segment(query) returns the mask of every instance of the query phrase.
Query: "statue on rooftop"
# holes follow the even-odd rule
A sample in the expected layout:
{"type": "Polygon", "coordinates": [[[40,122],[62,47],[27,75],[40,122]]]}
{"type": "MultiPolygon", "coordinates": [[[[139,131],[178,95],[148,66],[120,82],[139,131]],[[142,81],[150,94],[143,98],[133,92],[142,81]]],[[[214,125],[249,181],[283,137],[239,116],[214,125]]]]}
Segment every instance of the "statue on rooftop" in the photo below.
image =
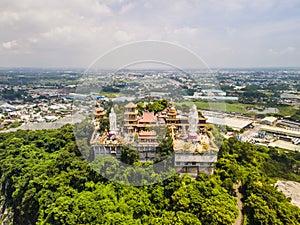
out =
{"type": "Polygon", "coordinates": [[[196,135],[197,137],[198,127],[198,120],[199,122],[198,114],[197,110],[196,105],[193,105],[190,110],[188,118],[189,126],[189,127],[188,131],[189,135],[196,135]]]}
{"type": "Polygon", "coordinates": [[[116,132],[117,130],[116,114],[115,113],[113,108],[113,106],[109,115],[110,131],[111,132],[116,132]]]}

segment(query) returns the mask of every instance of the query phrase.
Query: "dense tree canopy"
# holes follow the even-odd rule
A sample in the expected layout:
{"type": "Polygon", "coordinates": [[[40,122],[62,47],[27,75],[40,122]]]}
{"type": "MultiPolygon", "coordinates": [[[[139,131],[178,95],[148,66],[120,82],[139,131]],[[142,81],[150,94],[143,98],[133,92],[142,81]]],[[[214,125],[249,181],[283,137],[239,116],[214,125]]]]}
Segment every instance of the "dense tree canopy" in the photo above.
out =
{"type": "Polygon", "coordinates": [[[139,154],[137,149],[131,146],[128,146],[126,145],[122,147],[121,154],[121,161],[127,164],[131,165],[135,162],[138,162],[139,158],[139,154]]]}
{"type": "MultiPolygon", "coordinates": [[[[3,205],[8,211],[13,212],[13,224],[21,225],[36,224],[68,224],[72,225],[85,224],[222,224],[232,224],[237,216],[236,201],[232,194],[232,184],[242,180],[241,190],[244,195],[244,210],[246,224],[300,224],[300,210],[290,204],[289,200],[272,185],[273,173],[268,171],[273,161],[278,163],[273,165],[280,171],[283,164],[289,164],[287,177],[295,180],[300,177],[295,173],[295,168],[300,159],[299,155],[279,153],[273,149],[262,148],[246,143],[241,143],[234,139],[225,140],[221,148],[215,175],[211,176],[200,174],[195,181],[187,175],[181,177],[174,175],[155,184],[137,187],[115,183],[95,172],[91,167],[82,157],[76,146],[72,126],[65,126],[59,130],[21,131],[0,134],[0,161],[1,191],[3,205]]],[[[94,162],[102,168],[109,168],[115,176],[119,176],[116,158],[108,158],[94,162]]],[[[130,168],[121,175],[134,179],[135,175],[130,168]]],[[[159,171],[153,171],[149,169],[148,173],[153,173],[153,179],[159,175],[159,171]]],[[[145,166],[145,164],[134,162],[134,167],[145,166]]]]}
{"type": "Polygon", "coordinates": [[[297,170],[300,166],[300,152],[287,152],[272,148],[261,147],[248,143],[242,143],[233,137],[224,141],[219,152],[219,157],[216,172],[223,181],[222,185],[230,192],[233,192],[232,187],[232,183],[242,182],[241,190],[244,196],[243,200],[244,204],[245,224],[300,224],[300,209],[291,205],[290,200],[285,197],[274,185],[275,179],[288,179],[300,182],[300,177],[297,170]]]}
{"type": "Polygon", "coordinates": [[[168,105],[168,101],[165,99],[161,99],[156,101],[155,101],[152,103],[147,104],[146,109],[151,112],[154,111],[152,112],[156,113],[165,109],[168,105]]]}

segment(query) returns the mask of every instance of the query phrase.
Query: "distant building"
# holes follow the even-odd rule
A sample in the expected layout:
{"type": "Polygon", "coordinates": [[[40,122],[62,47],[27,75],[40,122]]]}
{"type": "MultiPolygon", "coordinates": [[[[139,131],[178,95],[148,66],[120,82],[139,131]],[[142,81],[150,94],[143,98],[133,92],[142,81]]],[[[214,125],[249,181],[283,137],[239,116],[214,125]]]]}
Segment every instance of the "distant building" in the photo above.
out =
{"type": "Polygon", "coordinates": [[[234,90],[241,90],[245,88],[246,88],[245,84],[244,86],[236,86],[235,85],[234,90]]]}
{"type": "Polygon", "coordinates": [[[115,98],[114,97],[113,102],[128,102],[136,100],[135,99],[135,97],[128,97],[122,96],[120,97],[115,98]]]}
{"type": "Polygon", "coordinates": [[[287,99],[296,100],[300,100],[300,95],[289,93],[284,93],[280,95],[281,99],[287,99]]]}
{"type": "Polygon", "coordinates": [[[164,92],[150,92],[150,96],[158,99],[166,98],[166,97],[170,96],[170,93],[164,92]]]}
{"type": "Polygon", "coordinates": [[[202,100],[217,101],[238,101],[239,98],[234,96],[183,96],[185,100],[186,99],[198,99],[202,100]]]}
{"type": "Polygon", "coordinates": [[[67,96],[65,97],[77,100],[84,100],[88,98],[89,96],[90,95],[82,94],[75,93],[71,93],[67,96]]]}
{"type": "Polygon", "coordinates": [[[296,129],[300,130],[300,122],[291,121],[291,120],[290,120],[285,119],[281,120],[278,124],[282,126],[294,129],[296,129]]]}
{"type": "Polygon", "coordinates": [[[226,92],[222,91],[223,90],[213,89],[203,89],[202,92],[203,93],[208,96],[226,96],[226,92]]]}
{"type": "Polygon", "coordinates": [[[300,138],[300,131],[298,130],[284,129],[284,128],[268,126],[263,126],[259,129],[262,131],[266,132],[268,134],[275,135],[280,138],[284,140],[289,140],[290,142],[292,138],[300,138]]]}
{"type": "Polygon", "coordinates": [[[222,91],[223,90],[213,89],[204,89],[200,92],[194,92],[193,96],[183,96],[185,100],[186,99],[198,99],[202,100],[219,101],[237,101],[238,99],[238,97],[234,96],[226,96],[226,92],[222,91]]]}
{"type": "Polygon", "coordinates": [[[268,117],[266,117],[261,120],[261,122],[262,124],[274,126],[278,119],[278,118],[270,116],[268,117]]]}
{"type": "Polygon", "coordinates": [[[216,117],[208,116],[207,119],[207,123],[221,125],[230,127],[233,129],[238,131],[242,129],[246,129],[251,127],[253,123],[253,120],[246,119],[242,119],[229,117],[216,117]]]}

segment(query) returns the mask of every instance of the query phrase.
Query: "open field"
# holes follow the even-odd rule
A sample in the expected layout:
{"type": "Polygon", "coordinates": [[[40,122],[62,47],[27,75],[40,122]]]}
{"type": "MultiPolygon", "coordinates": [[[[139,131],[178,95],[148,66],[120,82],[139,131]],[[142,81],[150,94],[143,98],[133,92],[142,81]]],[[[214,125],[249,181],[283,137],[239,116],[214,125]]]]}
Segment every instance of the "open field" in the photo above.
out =
{"type": "Polygon", "coordinates": [[[188,105],[186,106],[190,107],[194,104],[196,105],[198,109],[213,110],[228,112],[234,112],[242,114],[254,114],[252,113],[247,111],[246,106],[250,107],[252,105],[248,105],[239,103],[235,103],[217,102],[211,102],[201,101],[198,101],[194,102],[181,102],[176,104],[179,106],[188,105]]]}
{"type": "Polygon", "coordinates": [[[291,116],[295,114],[297,110],[296,108],[289,106],[279,106],[277,107],[279,110],[279,114],[283,116],[291,116]]]}
{"type": "MultiPolygon", "coordinates": [[[[193,102],[189,101],[183,101],[185,102],[176,103],[177,106],[181,107],[185,105],[189,107],[190,107],[194,104],[196,105],[198,109],[210,110],[214,110],[226,112],[233,112],[243,114],[252,114],[254,115],[255,113],[248,111],[247,108],[253,108],[257,105],[253,104],[232,103],[224,102],[217,102],[197,101],[193,102]]],[[[291,106],[277,106],[280,115],[285,116],[290,116],[294,114],[297,110],[297,109],[291,106]]]]}
{"type": "Polygon", "coordinates": [[[105,92],[101,91],[100,93],[99,91],[99,95],[105,96],[109,98],[115,98],[125,96],[123,93],[119,93],[109,92],[105,92]]]}

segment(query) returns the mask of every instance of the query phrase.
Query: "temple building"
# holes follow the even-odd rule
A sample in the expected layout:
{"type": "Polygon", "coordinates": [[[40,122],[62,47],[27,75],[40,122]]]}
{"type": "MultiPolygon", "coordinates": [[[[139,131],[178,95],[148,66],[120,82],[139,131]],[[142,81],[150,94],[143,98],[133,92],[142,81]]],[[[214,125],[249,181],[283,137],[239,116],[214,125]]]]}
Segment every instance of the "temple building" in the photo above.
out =
{"type": "Polygon", "coordinates": [[[104,118],[105,114],[104,108],[100,107],[99,107],[95,109],[94,112],[95,122],[99,123],[103,118],[104,118]]]}
{"type": "Polygon", "coordinates": [[[151,161],[159,159],[159,144],[162,137],[166,135],[167,129],[171,131],[170,135],[173,141],[173,163],[174,167],[179,174],[183,174],[187,173],[194,177],[199,173],[213,174],[214,163],[217,161],[218,148],[214,144],[212,135],[206,130],[206,118],[199,116],[198,111],[195,105],[192,106],[189,113],[178,112],[172,102],[162,111],[155,113],[146,111],[138,112],[136,104],[130,103],[126,105],[123,115],[123,121],[119,121],[119,129],[116,119],[117,117],[112,107],[110,114],[109,113],[110,129],[102,133],[99,132],[99,127],[105,115],[104,108],[98,107],[94,112],[94,121],[95,129],[91,139],[91,144],[93,148],[94,158],[100,155],[106,156],[110,155],[115,156],[120,160],[122,146],[126,145],[130,145],[138,150],[140,157],[140,161],[151,161]],[[162,127],[165,127],[165,133],[161,134],[162,127]]]}
{"type": "Polygon", "coordinates": [[[157,146],[158,145],[157,136],[156,132],[154,131],[143,131],[139,132],[138,136],[138,140],[139,144],[144,145],[142,144],[147,145],[153,145],[157,146]]]}
{"type": "Polygon", "coordinates": [[[124,121],[124,132],[129,133],[127,134],[133,133],[137,125],[138,120],[138,116],[137,105],[133,103],[129,103],[129,104],[125,106],[124,121]]]}
{"type": "Polygon", "coordinates": [[[143,112],[143,115],[141,117],[138,121],[138,125],[137,125],[138,127],[143,129],[144,128],[148,128],[154,126],[158,125],[157,124],[157,120],[155,114],[154,116],[154,112],[143,112]]]}
{"type": "Polygon", "coordinates": [[[177,112],[174,106],[173,105],[172,103],[171,106],[168,111],[166,119],[167,124],[170,125],[177,125],[175,124],[179,125],[180,120],[177,116],[177,112]]]}

